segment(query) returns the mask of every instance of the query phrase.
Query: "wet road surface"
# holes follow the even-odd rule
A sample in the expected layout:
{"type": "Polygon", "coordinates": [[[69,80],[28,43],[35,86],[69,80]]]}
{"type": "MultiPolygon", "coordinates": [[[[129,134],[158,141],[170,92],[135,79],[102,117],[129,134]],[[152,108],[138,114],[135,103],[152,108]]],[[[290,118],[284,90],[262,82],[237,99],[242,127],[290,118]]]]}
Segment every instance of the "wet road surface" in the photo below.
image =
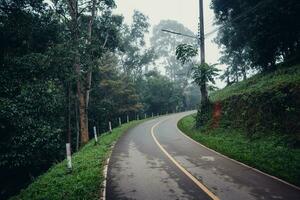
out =
{"type": "Polygon", "coordinates": [[[119,199],[139,199],[143,200],[150,199],[156,200],[161,199],[228,199],[226,200],[279,199],[300,200],[300,190],[235,162],[220,155],[194,142],[182,134],[177,128],[177,121],[186,115],[191,114],[191,112],[187,112],[157,118],[145,122],[130,130],[122,136],[115,146],[111,156],[108,168],[108,176],[106,192],[106,199],[110,200],[119,199]]]}

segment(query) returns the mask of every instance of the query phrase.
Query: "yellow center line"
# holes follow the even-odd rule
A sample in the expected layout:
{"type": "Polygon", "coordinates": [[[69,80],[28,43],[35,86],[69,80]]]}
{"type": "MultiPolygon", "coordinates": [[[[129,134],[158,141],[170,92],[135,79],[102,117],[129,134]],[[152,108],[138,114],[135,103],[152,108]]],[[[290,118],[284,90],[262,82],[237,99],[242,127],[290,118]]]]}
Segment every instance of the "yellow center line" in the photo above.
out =
{"type": "Polygon", "coordinates": [[[214,200],[221,200],[215,195],[203,184],[189,172],[173,158],[165,149],[158,141],[154,134],[154,128],[160,124],[161,123],[167,120],[168,118],[161,121],[160,121],[153,126],[151,128],[151,134],[154,140],[157,145],[161,150],[176,166],[189,178],[203,191],[214,200]]]}

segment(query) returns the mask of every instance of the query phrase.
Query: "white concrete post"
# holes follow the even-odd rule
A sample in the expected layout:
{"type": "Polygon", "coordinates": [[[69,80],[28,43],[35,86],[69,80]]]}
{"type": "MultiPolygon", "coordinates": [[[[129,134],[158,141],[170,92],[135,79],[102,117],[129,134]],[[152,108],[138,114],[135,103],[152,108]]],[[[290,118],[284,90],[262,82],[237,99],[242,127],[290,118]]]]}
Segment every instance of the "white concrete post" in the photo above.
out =
{"type": "Polygon", "coordinates": [[[97,144],[98,140],[97,135],[96,126],[93,127],[95,141],[97,144]]]}
{"type": "Polygon", "coordinates": [[[109,132],[112,132],[112,126],[110,120],[109,123],[109,132]]]}
{"type": "Polygon", "coordinates": [[[137,115],[137,120],[139,120],[139,115],[137,115]]]}
{"type": "Polygon", "coordinates": [[[129,123],[129,116],[127,114],[127,123],[129,123]]]}
{"type": "Polygon", "coordinates": [[[120,116],[118,119],[119,121],[119,126],[123,125],[122,124],[120,116]]]}
{"type": "Polygon", "coordinates": [[[153,111],[152,113],[152,119],[154,116],[153,111]]]}
{"type": "Polygon", "coordinates": [[[67,161],[67,166],[68,170],[72,171],[70,170],[72,170],[72,166],[71,153],[71,147],[70,143],[66,143],[66,147],[67,161]]]}
{"type": "Polygon", "coordinates": [[[144,116],[145,120],[147,118],[147,114],[145,112],[144,116]]]}

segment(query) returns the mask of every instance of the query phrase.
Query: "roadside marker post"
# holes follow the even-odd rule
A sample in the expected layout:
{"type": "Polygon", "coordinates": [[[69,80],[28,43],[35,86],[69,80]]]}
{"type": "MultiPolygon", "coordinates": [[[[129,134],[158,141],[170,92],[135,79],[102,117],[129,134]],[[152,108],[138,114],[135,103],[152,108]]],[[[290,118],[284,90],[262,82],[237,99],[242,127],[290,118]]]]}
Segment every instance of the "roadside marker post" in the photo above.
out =
{"type": "Polygon", "coordinates": [[[129,116],[127,114],[127,123],[129,123],[129,116]]]}
{"type": "Polygon", "coordinates": [[[119,122],[119,126],[123,125],[122,124],[121,117],[118,118],[119,122]]]}
{"type": "Polygon", "coordinates": [[[145,120],[147,118],[147,114],[145,112],[144,116],[145,120]]]}
{"type": "Polygon", "coordinates": [[[112,126],[110,120],[109,122],[109,131],[111,134],[112,130],[112,126]]]}
{"type": "Polygon", "coordinates": [[[94,133],[95,143],[98,143],[97,133],[96,128],[96,126],[94,126],[93,129],[94,133]]]}
{"type": "Polygon", "coordinates": [[[139,115],[137,115],[137,120],[139,120],[139,115]]]}
{"type": "Polygon", "coordinates": [[[71,171],[72,173],[72,166],[71,151],[71,147],[70,143],[66,143],[66,147],[67,161],[67,166],[69,174],[71,171]]]}
{"type": "Polygon", "coordinates": [[[154,116],[153,111],[152,113],[152,119],[154,116]]]}

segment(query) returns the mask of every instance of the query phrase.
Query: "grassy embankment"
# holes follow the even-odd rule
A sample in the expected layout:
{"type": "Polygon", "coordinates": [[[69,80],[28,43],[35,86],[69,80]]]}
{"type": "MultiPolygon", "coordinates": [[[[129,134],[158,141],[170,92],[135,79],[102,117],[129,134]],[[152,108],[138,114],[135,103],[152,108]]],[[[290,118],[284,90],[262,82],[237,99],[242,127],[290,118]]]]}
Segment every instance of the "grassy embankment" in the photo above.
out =
{"type": "Polygon", "coordinates": [[[273,73],[265,75],[257,75],[247,80],[221,90],[211,95],[212,102],[221,102],[222,106],[222,113],[220,122],[218,128],[213,128],[208,124],[200,129],[195,129],[195,116],[190,116],[186,117],[181,120],[178,125],[180,129],[193,139],[223,154],[270,174],[278,177],[299,186],[300,184],[300,166],[299,123],[300,117],[299,113],[300,71],[300,65],[285,69],[280,69],[273,73]],[[266,107],[270,113],[266,113],[266,107]],[[275,108],[278,113],[273,112],[275,108]],[[233,112],[235,114],[228,114],[233,112]]]}
{"type": "Polygon", "coordinates": [[[65,199],[72,200],[79,199],[77,200],[87,199],[91,200],[100,198],[101,185],[104,179],[103,172],[105,162],[110,153],[112,144],[125,132],[130,128],[144,121],[145,120],[133,121],[117,128],[113,129],[112,133],[108,133],[104,134],[99,137],[99,143],[95,145],[95,141],[93,139],[79,151],[72,156],[73,172],[68,175],[66,168],[66,160],[53,166],[44,174],[39,177],[30,185],[18,195],[10,199],[13,200],[60,200],[65,199]]]}

